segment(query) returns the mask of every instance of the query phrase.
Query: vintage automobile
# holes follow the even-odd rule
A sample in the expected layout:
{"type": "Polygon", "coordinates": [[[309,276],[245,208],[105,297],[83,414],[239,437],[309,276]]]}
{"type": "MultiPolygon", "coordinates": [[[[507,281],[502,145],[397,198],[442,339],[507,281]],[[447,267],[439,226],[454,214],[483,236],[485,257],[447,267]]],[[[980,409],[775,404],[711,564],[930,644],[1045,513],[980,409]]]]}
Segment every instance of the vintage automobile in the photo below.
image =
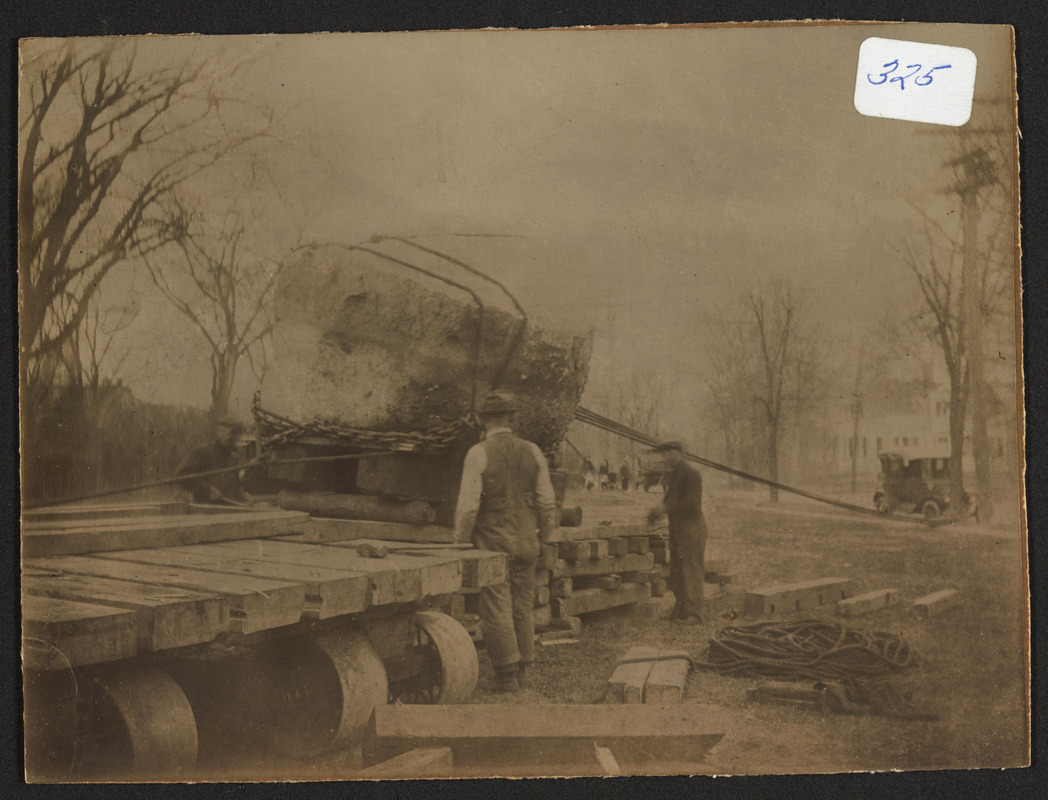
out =
{"type": "MultiPolygon", "coordinates": [[[[882,487],[873,495],[876,509],[886,514],[898,511],[918,513],[929,519],[939,518],[949,507],[950,481],[949,474],[950,458],[946,456],[908,456],[897,453],[880,453],[882,487]]],[[[970,499],[966,493],[961,495],[964,505],[961,511],[967,511],[971,505],[970,499]]]]}

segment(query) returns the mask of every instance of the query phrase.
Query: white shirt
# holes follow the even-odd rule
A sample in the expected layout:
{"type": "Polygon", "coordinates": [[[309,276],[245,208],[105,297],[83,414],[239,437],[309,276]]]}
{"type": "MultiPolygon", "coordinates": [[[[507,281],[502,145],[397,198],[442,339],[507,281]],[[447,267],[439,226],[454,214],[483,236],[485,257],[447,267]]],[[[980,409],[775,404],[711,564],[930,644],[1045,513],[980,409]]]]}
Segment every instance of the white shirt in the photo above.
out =
{"type": "MultiPolygon", "coordinates": [[[[480,507],[483,488],[483,472],[487,465],[486,449],[481,442],[470,448],[465,458],[462,477],[455,515],[455,542],[465,542],[470,540],[480,507]]],[[[540,511],[555,509],[555,497],[546,460],[538,446],[531,442],[526,442],[534,454],[538,468],[534,493],[540,511]]],[[[501,432],[512,432],[508,427],[497,427],[486,431],[485,439],[501,432]]]]}

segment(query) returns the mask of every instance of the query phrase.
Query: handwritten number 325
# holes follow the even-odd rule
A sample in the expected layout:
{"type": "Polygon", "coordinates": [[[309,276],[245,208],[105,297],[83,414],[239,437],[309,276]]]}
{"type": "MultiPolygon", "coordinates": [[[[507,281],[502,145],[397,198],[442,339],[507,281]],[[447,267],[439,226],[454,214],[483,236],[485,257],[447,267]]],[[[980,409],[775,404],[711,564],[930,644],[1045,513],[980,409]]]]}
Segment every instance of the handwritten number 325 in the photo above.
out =
{"type": "Polygon", "coordinates": [[[912,78],[923,69],[923,65],[919,64],[908,65],[903,69],[912,70],[907,74],[888,77],[899,68],[899,62],[897,58],[882,65],[886,71],[879,73],[879,80],[875,80],[868,72],[867,79],[872,85],[879,85],[889,82],[898,82],[900,90],[905,90],[905,83],[908,79],[913,78],[913,84],[920,86],[926,86],[932,83],[933,79],[932,73],[936,70],[952,68],[950,64],[932,67],[918,77],[912,78]]]}

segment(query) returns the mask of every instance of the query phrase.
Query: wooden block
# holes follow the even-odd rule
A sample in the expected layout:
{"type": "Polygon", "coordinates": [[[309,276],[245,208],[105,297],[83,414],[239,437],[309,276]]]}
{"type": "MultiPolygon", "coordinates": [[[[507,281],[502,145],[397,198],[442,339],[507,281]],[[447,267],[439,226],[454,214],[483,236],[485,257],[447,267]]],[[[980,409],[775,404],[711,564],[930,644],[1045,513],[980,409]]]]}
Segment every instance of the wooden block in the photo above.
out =
{"type": "Polygon", "coordinates": [[[647,680],[645,691],[644,702],[648,704],[664,704],[681,702],[685,684],[690,665],[687,659],[659,660],[653,664],[647,680]]]}
{"type": "Polygon", "coordinates": [[[284,540],[302,543],[330,543],[364,539],[421,543],[436,543],[449,544],[453,543],[454,532],[452,528],[438,525],[414,525],[403,523],[334,519],[318,517],[312,517],[307,525],[293,535],[282,537],[284,540]]]}
{"type": "Polygon", "coordinates": [[[607,555],[614,557],[622,556],[628,554],[629,550],[629,540],[627,537],[619,536],[607,540],[608,551],[607,555]]]}
{"type": "Polygon", "coordinates": [[[438,747],[434,748],[417,748],[369,767],[358,773],[356,777],[378,779],[412,779],[428,777],[443,777],[451,775],[453,762],[451,747],[438,747]]]}
{"type": "Polygon", "coordinates": [[[580,576],[574,579],[575,586],[580,589],[587,589],[596,588],[606,590],[614,590],[619,588],[622,584],[622,580],[620,576],[615,574],[608,575],[586,576],[580,576]]]}
{"type": "Polygon", "coordinates": [[[559,559],[571,562],[588,559],[592,548],[588,541],[565,541],[559,543],[557,550],[559,559]]]}
{"type": "Polygon", "coordinates": [[[558,544],[544,543],[541,546],[540,555],[536,565],[537,568],[543,568],[552,570],[558,562],[559,558],[558,553],[558,544]]]}
{"type": "Polygon", "coordinates": [[[582,619],[576,616],[570,616],[560,617],[553,615],[549,623],[549,627],[558,630],[568,630],[575,636],[580,635],[582,630],[582,619]]]}
{"type": "Polygon", "coordinates": [[[300,621],[306,608],[306,591],[302,583],[167,566],[138,563],[107,558],[105,553],[94,556],[68,556],[34,559],[26,562],[26,566],[46,570],[116,579],[222,595],[228,609],[230,631],[249,633],[293,624],[300,621]]]}
{"type": "Polygon", "coordinates": [[[810,706],[825,711],[828,707],[828,697],[824,688],[811,688],[811,684],[804,684],[781,682],[773,682],[763,684],[753,689],[747,689],[747,697],[750,701],[788,705],[810,706]]]}
{"type": "Polygon", "coordinates": [[[596,524],[589,524],[576,527],[559,527],[552,532],[549,542],[559,542],[577,540],[608,539],[617,537],[643,535],[645,530],[642,525],[632,524],[602,525],[596,524]]]}
{"type": "Polygon", "coordinates": [[[33,575],[33,570],[25,570],[22,582],[23,595],[36,595],[89,603],[98,603],[113,608],[129,610],[135,613],[139,651],[148,653],[208,642],[226,631],[229,623],[228,610],[219,595],[119,580],[72,574],[33,575]]]}
{"type": "Polygon", "coordinates": [[[563,577],[561,578],[554,578],[550,580],[549,589],[551,598],[560,597],[567,597],[572,594],[574,586],[572,577],[563,577]]]}
{"type": "Polygon", "coordinates": [[[853,617],[871,613],[895,604],[898,600],[898,589],[882,589],[865,593],[841,600],[836,603],[836,615],[844,617],[853,617]]]}
{"type": "Polygon", "coordinates": [[[648,554],[651,550],[648,536],[644,535],[628,536],[628,552],[632,554],[648,554]]]}
{"type": "Polygon", "coordinates": [[[654,551],[657,550],[669,550],[669,541],[668,537],[660,535],[649,535],[648,539],[650,548],[654,551]]]}
{"type": "Polygon", "coordinates": [[[149,518],[143,522],[119,520],[120,524],[101,527],[88,527],[29,530],[24,530],[22,537],[23,557],[28,558],[133,549],[162,547],[271,536],[302,528],[308,521],[308,515],[298,512],[282,512],[246,512],[200,516],[172,516],[149,518]]]}
{"type": "Polygon", "coordinates": [[[320,619],[361,612],[369,606],[369,577],[363,573],[350,573],[325,567],[288,564],[245,558],[219,545],[206,544],[181,547],[111,552],[108,557],[117,560],[247,576],[302,583],[307,597],[308,617],[320,619]]]}
{"type": "Polygon", "coordinates": [[[913,608],[920,614],[930,617],[952,606],[956,601],[957,589],[945,589],[934,593],[920,597],[913,602],[913,608]]]}
{"type": "Polygon", "coordinates": [[[652,550],[653,559],[655,564],[670,564],[670,555],[669,550],[657,549],[652,550]]]}
{"type": "Polygon", "coordinates": [[[595,757],[595,746],[610,749],[625,773],[670,774],[687,773],[686,765],[696,764],[723,735],[729,721],[724,709],[693,703],[665,705],[502,704],[465,705],[381,705],[376,708],[364,746],[369,758],[421,747],[450,746],[454,752],[456,776],[479,775],[506,776],[603,774],[603,768],[595,757]]]}
{"type": "Polygon", "coordinates": [[[534,607],[548,605],[550,600],[550,590],[548,586],[537,586],[535,592],[535,596],[534,607]]]}
{"type": "Polygon", "coordinates": [[[584,575],[597,575],[613,573],[633,572],[647,572],[652,570],[654,565],[653,554],[630,554],[621,557],[571,563],[564,561],[557,561],[552,570],[553,577],[574,577],[584,575]]]}
{"type": "Polygon", "coordinates": [[[138,648],[138,638],[136,614],[129,610],[29,594],[22,601],[24,664],[27,669],[62,670],[85,665],[108,662],[134,656],[138,648]]]}
{"type": "Polygon", "coordinates": [[[662,577],[659,577],[650,583],[652,597],[659,598],[665,596],[668,592],[668,582],[666,578],[662,577]]]}
{"type": "Polygon", "coordinates": [[[653,665],[653,661],[636,661],[643,655],[638,651],[652,649],[634,647],[627,653],[626,658],[633,659],[633,663],[622,663],[617,666],[606,686],[606,701],[628,704],[639,704],[644,702],[644,688],[653,665]]]}
{"type": "Polygon", "coordinates": [[[551,629],[536,634],[536,641],[543,643],[558,641],[566,641],[577,642],[576,633],[568,629],[551,629]]]}
{"type": "Polygon", "coordinates": [[[834,577],[818,579],[801,583],[776,585],[746,592],[744,602],[744,614],[754,616],[784,614],[809,609],[828,603],[834,603],[851,595],[853,584],[852,579],[834,577]]]}
{"type": "Polygon", "coordinates": [[[571,597],[555,599],[551,601],[554,616],[560,617],[573,616],[623,605],[627,605],[644,601],[650,598],[650,586],[646,584],[623,584],[619,589],[612,591],[598,589],[576,590],[571,597]]]}
{"type": "Polygon", "coordinates": [[[535,574],[535,582],[537,586],[549,586],[551,579],[551,570],[546,568],[537,568],[535,574]]]}
{"type": "Polygon", "coordinates": [[[592,540],[592,549],[590,555],[590,559],[604,559],[609,557],[609,549],[608,540],[602,539],[592,540]]]}
{"type": "Polygon", "coordinates": [[[458,618],[464,617],[466,613],[465,597],[461,594],[453,594],[450,598],[446,614],[447,613],[452,616],[458,618]]]}
{"type": "MultiPolygon", "coordinates": [[[[543,646],[555,646],[559,645],[576,644],[580,642],[577,638],[572,638],[541,639],[537,637],[537,643],[543,646]]],[[[540,636],[544,636],[551,632],[547,632],[540,635],[540,636]]],[[[566,633],[564,632],[552,632],[555,633],[566,633]]]]}
{"type": "Polygon", "coordinates": [[[507,580],[508,557],[505,553],[474,549],[466,550],[441,550],[429,548],[422,550],[402,550],[397,552],[404,555],[438,557],[459,560],[461,565],[461,584],[464,589],[478,589],[488,586],[503,583],[507,580]]]}
{"type": "Polygon", "coordinates": [[[534,623],[537,630],[548,626],[552,618],[552,608],[549,604],[534,608],[534,623]]]}

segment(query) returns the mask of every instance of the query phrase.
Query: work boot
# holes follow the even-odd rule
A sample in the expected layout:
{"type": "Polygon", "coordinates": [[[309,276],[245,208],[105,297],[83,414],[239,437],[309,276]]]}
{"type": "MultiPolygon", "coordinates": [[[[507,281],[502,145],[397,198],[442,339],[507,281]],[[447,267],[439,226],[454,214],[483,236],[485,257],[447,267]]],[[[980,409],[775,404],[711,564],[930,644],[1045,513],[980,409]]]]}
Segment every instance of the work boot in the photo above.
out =
{"type": "Polygon", "coordinates": [[[496,672],[494,680],[489,687],[491,691],[499,693],[514,693],[520,691],[520,685],[518,681],[518,671],[514,665],[512,671],[496,672]]]}
{"type": "Polygon", "coordinates": [[[521,689],[526,687],[526,671],[532,665],[527,662],[519,662],[517,666],[517,670],[516,679],[521,689]]]}

